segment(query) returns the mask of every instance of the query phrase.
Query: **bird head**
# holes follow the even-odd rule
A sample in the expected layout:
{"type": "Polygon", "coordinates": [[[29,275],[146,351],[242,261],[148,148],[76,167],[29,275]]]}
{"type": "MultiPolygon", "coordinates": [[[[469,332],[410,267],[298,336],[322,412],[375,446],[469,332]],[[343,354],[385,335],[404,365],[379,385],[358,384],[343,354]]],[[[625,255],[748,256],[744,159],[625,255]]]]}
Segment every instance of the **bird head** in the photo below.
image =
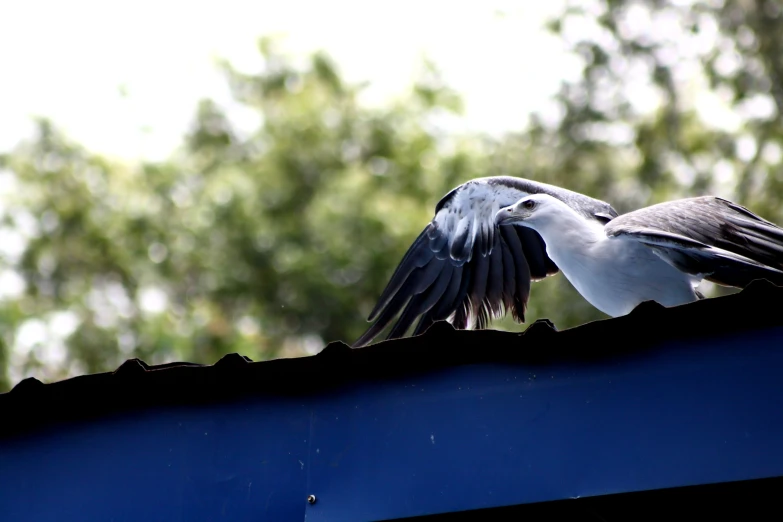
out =
{"type": "Polygon", "coordinates": [[[495,224],[502,225],[518,224],[534,228],[539,221],[552,213],[558,211],[559,207],[565,204],[556,198],[547,194],[532,194],[521,199],[514,204],[500,209],[495,215],[495,224]]]}

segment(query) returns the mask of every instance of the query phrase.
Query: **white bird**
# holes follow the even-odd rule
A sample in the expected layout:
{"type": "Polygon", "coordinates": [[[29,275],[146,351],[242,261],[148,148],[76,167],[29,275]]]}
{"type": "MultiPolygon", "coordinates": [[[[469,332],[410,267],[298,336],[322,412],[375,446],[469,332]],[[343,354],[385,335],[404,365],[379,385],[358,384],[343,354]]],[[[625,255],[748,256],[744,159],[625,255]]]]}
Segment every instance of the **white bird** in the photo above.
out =
{"type": "Polygon", "coordinates": [[[581,295],[596,308],[613,317],[627,314],[644,301],[655,301],[664,306],[675,306],[704,298],[695,289],[704,279],[721,285],[743,288],[756,279],[765,279],[783,286],[783,229],[733,202],[713,196],[695,197],[657,204],[616,217],[603,224],[586,218],[570,205],[547,194],[535,194],[496,212],[496,224],[501,225],[520,225],[539,232],[546,245],[546,252],[581,295]]]}
{"type": "Polygon", "coordinates": [[[783,229],[728,200],[710,196],[684,199],[650,206],[621,216],[607,203],[560,187],[519,178],[502,176],[473,179],[453,189],[437,204],[434,217],[407,251],[367,320],[375,321],[353,346],[367,345],[402,311],[386,339],[401,338],[419,317],[413,336],[419,334],[436,321],[447,320],[458,329],[485,328],[491,318],[498,318],[510,310],[516,322],[523,322],[532,283],[561,271],[589,303],[614,318],[628,313],[644,301],[651,300],[670,307],[703,298],[696,288],[703,279],[722,285],[743,288],[756,279],[766,279],[783,286],[783,229]]]}
{"type": "Polygon", "coordinates": [[[419,319],[413,334],[418,335],[437,320],[449,320],[457,329],[485,328],[491,318],[501,317],[510,309],[516,322],[523,322],[532,282],[558,273],[558,266],[547,254],[545,245],[539,233],[528,227],[498,227],[494,218],[498,211],[531,194],[547,194],[561,201],[586,221],[600,226],[619,215],[608,203],[560,187],[516,177],[499,176],[473,179],[457,187],[444,196],[436,206],[434,217],[410,247],[396,269],[367,321],[375,321],[353,345],[357,347],[368,344],[402,311],[386,339],[402,337],[414,322],[419,319]]]}

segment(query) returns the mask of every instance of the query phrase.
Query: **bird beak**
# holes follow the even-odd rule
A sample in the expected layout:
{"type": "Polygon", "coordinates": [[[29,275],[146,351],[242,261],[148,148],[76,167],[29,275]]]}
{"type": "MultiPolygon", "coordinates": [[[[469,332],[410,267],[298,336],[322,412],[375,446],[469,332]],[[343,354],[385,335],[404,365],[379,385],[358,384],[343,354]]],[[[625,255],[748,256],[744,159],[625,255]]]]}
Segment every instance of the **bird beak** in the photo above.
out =
{"type": "Polygon", "coordinates": [[[516,204],[514,204],[500,209],[495,215],[495,222],[498,226],[514,224],[525,220],[529,216],[529,212],[527,212],[523,209],[519,209],[516,204]]]}

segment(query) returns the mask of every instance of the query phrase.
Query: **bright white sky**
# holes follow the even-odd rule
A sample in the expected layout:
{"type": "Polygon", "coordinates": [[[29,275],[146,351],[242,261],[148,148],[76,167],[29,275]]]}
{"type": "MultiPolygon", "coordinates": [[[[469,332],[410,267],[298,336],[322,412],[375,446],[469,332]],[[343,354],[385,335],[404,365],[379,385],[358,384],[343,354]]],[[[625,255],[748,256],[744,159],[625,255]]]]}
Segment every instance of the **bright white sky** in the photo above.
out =
{"type": "MultiPolygon", "coordinates": [[[[0,61],[6,76],[0,80],[0,151],[7,150],[32,132],[31,115],[48,116],[77,141],[95,151],[127,158],[163,159],[179,144],[200,97],[211,97],[231,110],[230,94],[212,59],[224,56],[242,71],[257,71],[260,62],[256,44],[259,35],[284,35],[286,52],[303,55],[320,48],[334,57],[348,81],[371,81],[368,103],[378,103],[405,90],[425,55],[440,67],[448,83],[464,95],[467,113],[464,123],[468,128],[493,132],[522,129],[528,112],[541,106],[557,89],[560,81],[578,74],[577,61],[564,52],[562,43],[542,29],[546,17],[558,13],[563,1],[531,2],[492,0],[465,2],[428,0],[385,2],[354,0],[225,0],[205,2],[155,1],[28,0],[4,3],[0,10],[0,61]]],[[[233,110],[234,120],[252,125],[246,114],[233,110]]]]}

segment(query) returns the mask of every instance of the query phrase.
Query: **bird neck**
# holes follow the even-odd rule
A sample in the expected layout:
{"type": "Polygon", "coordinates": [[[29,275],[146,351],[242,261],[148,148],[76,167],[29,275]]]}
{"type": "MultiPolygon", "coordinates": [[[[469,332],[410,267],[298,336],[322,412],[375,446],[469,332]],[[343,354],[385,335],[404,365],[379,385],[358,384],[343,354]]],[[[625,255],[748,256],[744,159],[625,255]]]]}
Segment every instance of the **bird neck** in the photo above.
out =
{"type": "Polygon", "coordinates": [[[588,220],[569,209],[560,213],[556,218],[539,224],[536,229],[542,237],[546,245],[548,253],[557,264],[556,258],[559,254],[572,255],[575,251],[584,252],[595,244],[607,239],[602,224],[594,220],[588,220]]]}

